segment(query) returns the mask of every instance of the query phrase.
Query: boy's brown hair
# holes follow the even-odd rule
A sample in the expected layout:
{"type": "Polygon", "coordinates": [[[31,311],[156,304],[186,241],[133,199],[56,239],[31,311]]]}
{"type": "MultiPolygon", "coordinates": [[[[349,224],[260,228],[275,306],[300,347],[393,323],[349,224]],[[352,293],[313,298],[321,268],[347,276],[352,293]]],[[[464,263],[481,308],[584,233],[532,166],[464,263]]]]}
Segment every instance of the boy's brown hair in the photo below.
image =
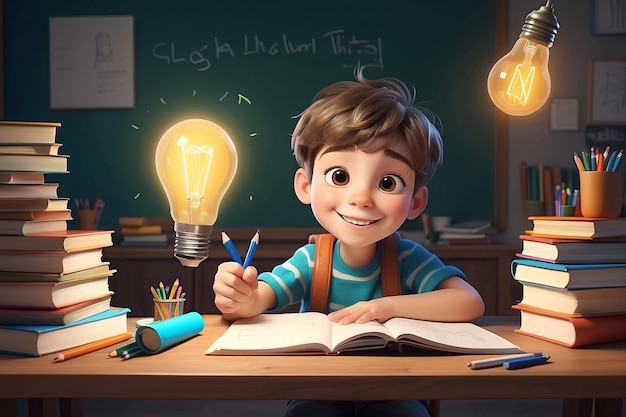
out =
{"type": "Polygon", "coordinates": [[[397,131],[406,142],[411,152],[411,162],[416,175],[414,191],[429,182],[443,158],[443,143],[439,132],[424,113],[414,103],[414,95],[405,84],[398,80],[390,78],[371,80],[366,79],[361,69],[357,75],[357,81],[344,81],[333,84],[323,89],[316,94],[311,105],[300,115],[299,120],[293,132],[291,146],[298,164],[304,168],[310,180],[313,169],[313,163],[320,150],[327,145],[335,149],[359,149],[365,152],[376,152],[392,145],[379,138],[397,131]]]}

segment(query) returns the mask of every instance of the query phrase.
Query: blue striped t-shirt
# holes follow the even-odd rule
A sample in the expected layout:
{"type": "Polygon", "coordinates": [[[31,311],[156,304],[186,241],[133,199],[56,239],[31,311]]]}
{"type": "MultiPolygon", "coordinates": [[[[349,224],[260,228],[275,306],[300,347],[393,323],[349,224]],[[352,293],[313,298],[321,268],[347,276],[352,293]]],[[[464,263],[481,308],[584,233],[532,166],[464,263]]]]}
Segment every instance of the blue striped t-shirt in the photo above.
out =
{"type": "MultiPolygon", "coordinates": [[[[381,243],[377,243],[377,253],[374,261],[366,267],[356,269],[348,267],[343,261],[339,253],[341,241],[335,241],[333,252],[333,262],[332,277],[329,294],[329,313],[359,302],[382,297],[381,276],[381,243]]],[[[310,295],[315,245],[309,244],[298,249],[292,257],[269,272],[261,273],[258,278],[271,286],[277,297],[277,304],[271,311],[279,311],[291,304],[301,303],[300,311],[310,311],[310,295]]],[[[403,294],[414,294],[432,291],[446,278],[456,276],[466,279],[465,275],[456,267],[444,265],[439,258],[414,241],[398,238],[399,271],[401,279],[401,289],[403,294]]]]}

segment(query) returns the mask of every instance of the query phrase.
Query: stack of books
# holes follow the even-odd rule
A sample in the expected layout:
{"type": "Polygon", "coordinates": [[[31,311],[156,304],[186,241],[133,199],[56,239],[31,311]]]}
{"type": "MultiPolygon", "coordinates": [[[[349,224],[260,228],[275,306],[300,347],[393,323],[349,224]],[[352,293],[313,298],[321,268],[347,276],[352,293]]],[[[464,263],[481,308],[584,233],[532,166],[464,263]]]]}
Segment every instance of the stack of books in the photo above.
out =
{"type": "Polygon", "coordinates": [[[111,293],[108,280],[115,272],[102,258],[103,248],[112,245],[112,230],[68,230],[67,221],[71,219],[71,211],[67,208],[68,198],[60,198],[57,194],[58,184],[45,183],[45,173],[66,173],[68,156],[57,154],[61,144],[55,142],[58,123],[12,122],[0,122],[0,351],[25,355],[39,356],[126,332],[126,318],[128,309],[111,307],[111,293]]]}
{"type": "Polygon", "coordinates": [[[67,208],[68,200],[58,196],[58,183],[45,183],[44,173],[67,173],[68,156],[59,154],[61,144],[56,142],[56,130],[60,123],[0,122],[0,234],[19,235],[53,231],[63,231],[67,229],[67,220],[71,220],[71,211],[67,208]]]}
{"type": "Polygon", "coordinates": [[[485,220],[470,220],[465,222],[454,223],[444,227],[439,237],[439,241],[444,241],[449,245],[483,244],[493,243],[488,234],[492,231],[492,226],[491,221],[485,220]]]}
{"type": "Polygon", "coordinates": [[[119,233],[121,237],[119,244],[123,246],[165,246],[174,239],[174,223],[171,218],[159,217],[139,217],[127,216],[119,218],[119,233]]]}
{"type": "Polygon", "coordinates": [[[522,285],[522,300],[512,308],[519,310],[521,315],[521,324],[518,332],[573,348],[626,339],[626,218],[601,218],[536,216],[528,218],[533,222],[533,228],[520,236],[522,250],[512,262],[511,269],[513,278],[522,285]]]}

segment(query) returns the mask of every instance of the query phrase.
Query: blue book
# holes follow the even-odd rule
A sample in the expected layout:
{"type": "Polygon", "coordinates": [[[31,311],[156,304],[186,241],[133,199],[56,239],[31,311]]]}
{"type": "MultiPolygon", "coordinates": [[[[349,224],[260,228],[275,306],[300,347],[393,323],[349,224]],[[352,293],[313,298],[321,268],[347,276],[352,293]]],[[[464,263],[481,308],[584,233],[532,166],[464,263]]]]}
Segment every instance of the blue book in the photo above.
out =
{"type": "Polygon", "coordinates": [[[57,326],[51,325],[0,325],[0,352],[28,356],[39,356],[71,348],[88,343],[127,332],[127,316],[130,309],[113,307],[106,311],[66,325],[57,326]]]}
{"type": "Polygon", "coordinates": [[[565,289],[569,290],[599,288],[626,287],[626,264],[610,264],[606,263],[598,264],[562,264],[522,258],[511,261],[511,273],[514,279],[522,283],[527,283],[560,289],[565,289]]]}

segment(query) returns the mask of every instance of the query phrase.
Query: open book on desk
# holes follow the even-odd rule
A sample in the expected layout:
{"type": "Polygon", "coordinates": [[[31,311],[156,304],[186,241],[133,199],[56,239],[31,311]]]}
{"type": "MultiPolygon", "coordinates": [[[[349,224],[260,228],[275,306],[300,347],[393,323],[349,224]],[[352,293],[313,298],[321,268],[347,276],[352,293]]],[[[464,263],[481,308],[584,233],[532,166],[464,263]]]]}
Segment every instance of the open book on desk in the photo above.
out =
{"type": "Polygon", "coordinates": [[[348,351],[382,349],[390,345],[411,346],[434,351],[470,354],[506,354],[523,352],[515,345],[493,333],[472,323],[452,323],[434,322],[400,318],[393,318],[384,323],[372,322],[361,324],[343,325],[331,322],[325,314],[313,312],[297,313],[263,314],[254,318],[236,320],[205,352],[209,355],[264,355],[287,354],[334,354],[348,351]]]}

